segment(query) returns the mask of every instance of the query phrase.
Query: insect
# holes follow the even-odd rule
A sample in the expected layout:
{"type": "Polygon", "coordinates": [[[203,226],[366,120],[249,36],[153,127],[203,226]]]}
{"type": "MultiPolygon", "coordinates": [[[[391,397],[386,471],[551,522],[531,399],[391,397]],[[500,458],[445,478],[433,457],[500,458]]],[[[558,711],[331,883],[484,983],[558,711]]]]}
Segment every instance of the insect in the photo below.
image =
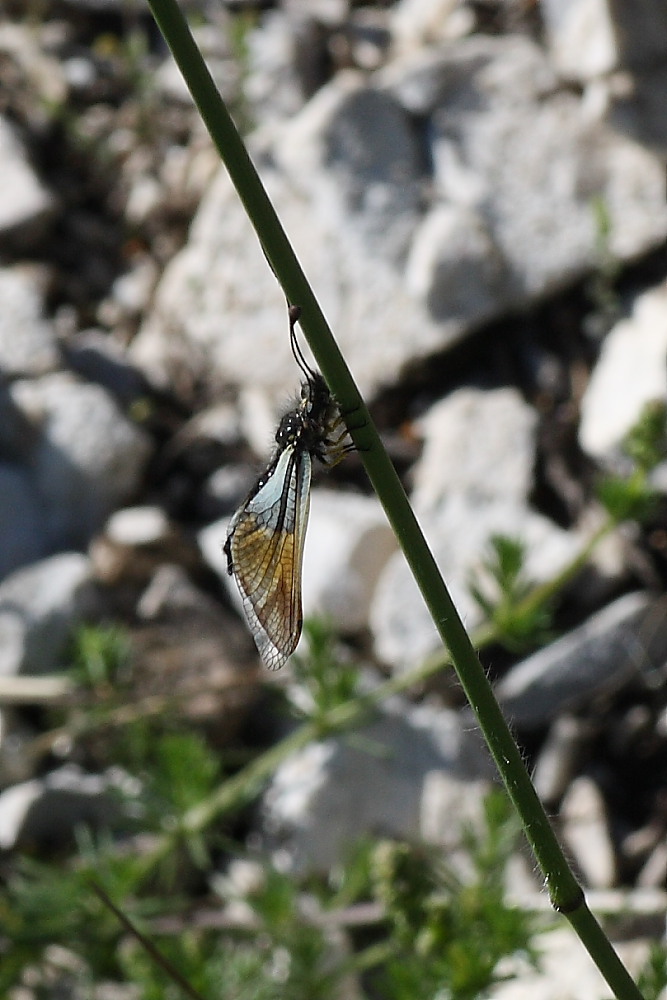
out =
{"type": "Polygon", "coordinates": [[[347,431],[340,412],[321,374],[309,367],[297,342],[295,327],[302,310],[294,305],[289,312],[291,349],[297,364],[305,376],[297,405],[282,417],[275,435],[275,448],[270,463],[230,522],[224,548],[228,573],[233,576],[241,593],[245,615],[262,660],[270,670],[280,669],[297,646],[303,623],[301,584],[304,541],[309,512],[312,463],[314,458],[331,468],[354,446],[345,442],[347,431]]]}

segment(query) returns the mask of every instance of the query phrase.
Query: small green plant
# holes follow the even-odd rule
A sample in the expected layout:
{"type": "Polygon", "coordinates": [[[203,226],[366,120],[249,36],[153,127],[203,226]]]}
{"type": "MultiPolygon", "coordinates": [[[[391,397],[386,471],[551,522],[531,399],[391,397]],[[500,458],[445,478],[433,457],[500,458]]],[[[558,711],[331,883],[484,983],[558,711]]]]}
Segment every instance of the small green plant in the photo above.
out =
{"type": "MultiPolygon", "coordinates": [[[[499,979],[495,970],[501,958],[518,952],[532,958],[531,937],[538,929],[536,918],[507,905],[503,899],[504,868],[516,841],[517,827],[500,792],[487,798],[482,827],[467,831],[462,840],[469,853],[472,874],[465,879],[454,872],[440,849],[393,842],[365,841],[328,880],[308,879],[308,884],[265,863],[243,892],[219,882],[223,901],[241,904],[247,917],[225,930],[197,926],[185,908],[198,909],[195,897],[187,904],[155,878],[147,891],[141,853],[121,849],[109,838],[96,841],[88,834],[81,834],[78,855],[57,864],[25,859],[18,862],[0,895],[0,990],[4,996],[20,980],[26,967],[40,967],[49,945],[57,940],[73,951],[88,983],[110,980],[132,982],[148,1000],[181,996],[166,970],[132,937],[98,896],[93,885],[100,885],[198,993],[226,1000],[325,1000],[340,996],[345,977],[365,970],[374,996],[379,985],[387,1000],[431,1000],[435,997],[475,998],[499,979]],[[327,928],[334,917],[361,901],[381,904],[371,932],[375,943],[357,952],[338,934],[335,945],[327,928]]],[[[200,751],[171,740],[166,770],[173,774],[200,767],[200,751]],[[183,757],[174,768],[174,755],[183,757]]]]}
{"type": "Polygon", "coordinates": [[[667,408],[662,400],[646,403],[636,423],[628,432],[622,446],[622,451],[632,464],[632,469],[627,476],[606,476],[598,487],[598,496],[612,519],[618,523],[625,520],[634,520],[641,523],[647,520],[654,512],[659,499],[658,494],[651,484],[650,475],[667,454],[667,408]]]}
{"type": "Polygon", "coordinates": [[[637,978],[637,985],[645,1000],[659,1000],[664,997],[667,984],[667,949],[663,942],[654,942],[650,948],[649,954],[637,978]]]}
{"type": "Polygon", "coordinates": [[[593,308],[593,313],[588,318],[587,326],[590,334],[599,339],[609,330],[619,313],[619,297],[615,288],[621,269],[620,261],[613,253],[611,247],[612,220],[608,204],[602,196],[598,195],[592,199],[591,206],[595,230],[596,254],[596,267],[588,283],[588,292],[593,308]]]}
{"type": "Polygon", "coordinates": [[[359,667],[353,660],[342,658],[337,647],[337,638],[332,623],[325,620],[312,618],[304,623],[304,634],[308,641],[308,656],[297,655],[292,658],[294,676],[300,686],[299,709],[309,718],[315,720],[328,711],[356,697],[359,687],[359,667]]]}
{"type": "Polygon", "coordinates": [[[300,1000],[303,996],[313,1000],[327,1000],[335,994],[335,985],[341,974],[340,966],[331,960],[331,946],[327,942],[323,929],[306,916],[303,893],[294,878],[267,867],[264,878],[259,885],[248,897],[248,902],[257,918],[270,945],[270,966],[283,982],[281,996],[300,1000]]]}
{"type": "Polygon", "coordinates": [[[608,476],[603,478],[598,485],[597,492],[598,498],[613,521],[619,524],[624,521],[635,521],[641,524],[651,516],[655,509],[657,501],[657,494],[650,486],[644,473],[636,472],[628,477],[608,476]]]}
{"type": "Polygon", "coordinates": [[[93,690],[108,689],[118,682],[128,670],[130,659],[130,643],[126,632],[117,625],[83,625],[77,629],[72,639],[69,657],[73,679],[80,684],[93,690]]]}
{"type": "MultiPolygon", "coordinates": [[[[141,876],[137,857],[119,852],[107,841],[93,848],[90,840],[88,847],[81,849],[81,853],[64,863],[46,863],[30,857],[16,858],[0,895],[0,995],[7,996],[11,987],[17,984],[26,968],[40,964],[45,950],[55,941],[73,950],[95,976],[113,976],[118,974],[115,955],[120,931],[117,921],[102,905],[90,887],[90,877],[104,878],[111,891],[129,899],[141,876]]],[[[87,838],[82,835],[82,845],[87,838]]]]}
{"type": "Polygon", "coordinates": [[[638,471],[648,474],[667,456],[667,407],[663,400],[653,400],[645,405],[636,424],[632,427],[626,436],[623,447],[624,452],[635,464],[638,471]]]}
{"type": "MultiPolygon", "coordinates": [[[[123,850],[110,836],[96,840],[83,828],[78,834],[79,853],[52,863],[26,857],[15,857],[0,898],[0,995],[18,982],[25,967],[39,962],[44,949],[55,940],[72,947],[94,976],[121,977],[123,968],[117,964],[117,946],[121,930],[116,919],[94,893],[91,882],[102,883],[109,895],[124,907],[129,905],[133,919],[149,917],[179,905],[173,894],[185,871],[210,866],[209,845],[200,832],[183,831],[174,845],[181,844],[190,861],[187,867],[174,849],[159,868],[151,864],[152,879],[146,888],[146,859],[141,850],[123,850]]],[[[135,767],[133,773],[141,779],[140,796],[127,801],[126,833],[140,820],[142,835],[178,830],[186,810],[207,796],[218,781],[219,760],[198,736],[181,733],[158,733],[142,719],[124,730],[123,748],[135,767]]]]}
{"type": "Polygon", "coordinates": [[[518,831],[517,824],[510,815],[506,798],[495,791],[486,799],[483,832],[468,830],[464,838],[472,863],[473,874],[466,880],[456,873],[439,851],[427,848],[416,850],[407,845],[388,843],[379,846],[375,854],[374,887],[377,896],[384,902],[390,924],[390,956],[381,977],[385,995],[393,1000],[425,1000],[442,999],[473,1000],[499,980],[496,971],[499,961],[518,952],[535,962],[531,939],[537,928],[535,919],[518,908],[510,906],[504,901],[504,870],[510,853],[515,845],[518,831]]]}
{"type": "Polygon", "coordinates": [[[258,14],[250,8],[242,8],[232,16],[230,22],[229,41],[233,57],[236,63],[239,75],[239,83],[237,96],[232,106],[234,117],[241,134],[247,134],[252,131],[255,123],[251,107],[246,94],[246,86],[250,73],[250,41],[251,33],[258,27],[258,14]]]}
{"type": "Polygon", "coordinates": [[[491,626],[495,640],[514,651],[521,651],[548,641],[551,636],[552,616],[550,602],[532,602],[527,600],[536,586],[527,576],[525,570],[526,549],[522,540],[495,533],[489,540],[487,554],[480,569],[469,581],[469,590],[491,626]]]}

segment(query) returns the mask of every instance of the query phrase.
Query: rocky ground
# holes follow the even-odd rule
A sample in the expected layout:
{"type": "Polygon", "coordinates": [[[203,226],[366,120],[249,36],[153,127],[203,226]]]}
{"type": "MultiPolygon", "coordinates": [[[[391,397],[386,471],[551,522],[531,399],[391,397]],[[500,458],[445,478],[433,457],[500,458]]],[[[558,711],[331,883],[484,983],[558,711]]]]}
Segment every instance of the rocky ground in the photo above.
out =
{"type": "MultiPolygon", "coordinates": [[[[641,3],[641,14],[588,0],[407,0],[364,5],[342,0],[215,4],[187,4],[209,67],[233,113],[400,473],[469,629],[485,627],[484,607],[470,581],[487,594],[492,536],[522,540],[525,578],[547,586],[563,574],[542,639],[522,646],[496,634],[482,654],[583,882],[610,908],[640,912],[654,937],[662,933],[667,875],[667,631],[664,610],[667,466],[659,453],[649,469],[654,502],[645,518],[625,517],[592,546],[608,517],[596,490],[602,476],[636,474],[627,434],[652,413],[653,441],[663,441],[667,390],[667,132],[662,112],[667,81],[667,14],[659,0],[641,3]]],[[[190,719],[218,747],[272,740],[279,724],[266,719],[265,685],[221,548],[229,518],[267,458],[277,416],[298,386],[284,300],[179,75],[143,4],[116,0],[45,0],[41,4],[6,3],[0,18],[0,790],[0,846],[6,852],[61,840],[80,821],[107,823],[110,782],[74,744],[62,755],[32,753],[42,720],[35,708],[64,668],[72,630],[81,623],[122,623],[131,637],[135,697],[181,693],[190,719]]],[[[492,771],[448,672],[388,706],[366,732],[396,763],[342,740],[302,750],[279,769],[264,796],[253,833],[295,874],[328,870],[357,833],[457,841],[452,813],[473,809],[492,771]]],[[[362,658],[368,685],[439,656],[438,638],[355,455],[315,482],[304,570],[304,611],[332,619],[345,655],[362,658]]],[[[540,892],[527,872],[524,892],[540,892]]]]}

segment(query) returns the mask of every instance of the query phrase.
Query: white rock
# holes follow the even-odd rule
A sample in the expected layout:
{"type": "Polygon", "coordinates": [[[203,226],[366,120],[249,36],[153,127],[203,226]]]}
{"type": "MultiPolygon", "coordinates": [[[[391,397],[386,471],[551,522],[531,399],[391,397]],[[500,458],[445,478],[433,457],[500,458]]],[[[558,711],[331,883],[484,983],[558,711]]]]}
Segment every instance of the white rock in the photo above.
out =
{"type": "MultiPolygon", "coordinates": [[[[223,582],[227,583],[227,561],[223,548],[226,538],[230,518],[223,518],[210,524],[200,531],[197,538],[202,555],[207,564],[220,576],[223,582]]],[[[241,602],[236,587],[232,588],[228,586],[229,592],[239,611],[241,610],[241,602]]]]}
{"type": "MultiPolygon", "coordinates": [[[[579,545],[577,539],[528,508],[527,499],[533,463],[535,415],[515,390],[505,389],[486,392],[462,389],[435,406],[422,422],[425,439],[424,452],[414,471],[413,506],[457,607],[467,627],[472,630],[482,621],[481,611],[469,592],[470,576],[480,571],[491,535],[502,534],[521,539],[526,546],[526,574],[537,582],[546,580],[572,558],[579,545]]],[[[409,669],[441,646],[439,636],[402,555],[398,554],[391,559],[380,579],[371,609],[371,623],[378,657],[399,669],[409,669]]]]}
{"type": "MultiPolygon", "coordinates": [[[[263,180],[301,259],[308,262],[308,271],[363,391],[393,377],[405,359],[410,327],[426,351],[434,350],[443,337],[397,276],[396,258],[406,254],[411,231],[420,219],[421,177],[419,150],[408,119],[390,95],[362,87],[360,77],[343,73],[319,92],[303,111],[273,133],[255,137],[255,157],[264,163],[263,180]]],[[[130,348],[133,356],[153,380],[165,384],[175,359],[187,367],[191,364],[192,344],[224,372],[225,381],[268,391],[281,402],[299,380],[288,345],[284,300],[225,172],[220,174],[201,204],[187,248],[172,261],[157,290],[154,310],[130,348]],[[219,271],[210,269],[214,261],[224,262],[219,271]],[[224,316],[224,336],[220,336],[220,316],[224,316]]]]}
{"type": "Polygon", "coordinates": [[[98,595],[93,581],[89,558],[79,553],[65,553],[54,556],[15,572],[0,584],[0,675],[39,674],[51,672],[59,666],[73,629],[98,608],[98,595]]]}
{"type": "Polygon", "coordinates": [[[37,271],[26,268],[15,267],[11,268],[0,268],[0,299],[2,306],[0,313],[0,370],[8,377],[41,375],[57,367],[60,359],[54,327],[44,317],[44,303],[43,284],[37,271]]]}
{"type": "Polygon", "coordinates": [[[434,512],[454,494],[472,494],[481,501],[512,500],[524,503],[531,484],[535,445],[536,415],[532,408],[524,402],[517,390],[506,388],[485,391],[464,388],[456,391],[432,407],[419,423],[418,429],[425,441],[422,456],[414,468],[412,500],[419,516],[434,512]]]}
{"type": "Polygon", "coordinates": [[[598,787],[591,779],[582,776],[573,781],[563,799],[560,812],[563,839],[572,854],[575,864],[584,878],[586,885],[596,888],[610,888],[616,880],[616,862],[611,840],[604,799],[598,787]]]}
{"type": "Polygon", "coordinates": [[[493,767],[477,732],[461,725],[457,714],[424,706],[414,710],[399,701],[392,709],[361,729],[354,744],[344,736],[311,744],[280,765],[264,798],[261,812],[268,845],[277,851],[282,867],[297,873],[328,871],[331,866],[341,861],[350,845],[365,834],[421,840],[423,818],[427,819],[429,835],[440,842],[458,843],[464,818],[454,812],[442,826],[432,801],[426,808],[422,800],[426,789],[433,788],[434,772],[444,772],[461,787],[480,781],[493,775],[493,767]]]}
{"type": "Polygon", "coordinates": [[[118,544],[128,546],[141,546],[158,544],[170,534],[170,522],[163,510],[155,506],[142,506],[121,509],[113,513],[105,525],[105,532],[112,541],[118,544]]]}
{"type": "Polygon", "coordinates": [[[519,728],[530,730],[547,725],[561,712],[574,710],[603,695],[608,696],[620,690],[644,672],[657,669],[667,656],[667,629],[662,601],[653,601],[646,593],[637,592],[625,595],[592,616],[579,627],[514,666],[496,686],[496,695],[506,715],[519,728]]]}
{"type": "Polygon", "coordinates": [[[157,279],[157,268],[154,261],[146,254],[133,261],[132,267],[118,278],[113,284],[109,298],[102,303],[98,311],[99,320],[104,326],[112,327],[128,316],[137,317],[145,311],[153,292],[157,279]]]}
{"type": "Polygon", "coordinates": [[[476,830],[482,834],[484,827],[484,799],[490,788],[489,774],[463,782],[443,769],[438,769],[427,773],[424,777],[421,805],[420,824],[420,834],[426,842],[438,844],[445,848],[451,858],[451,852],[461,849],[461,831],[467,828],[476,830]],[[452,816],[456,816],[456,822],[452,823],[452,816]]]}
{"type": "Polygon", "coordinates": [[[98,72],[92,58],[81,56],[74,56],[65,60],[63,64],[63,72],[69,89],[72,94],[80,93],[84,95],[92,88],[96,81],[98,72]]]}
{"type": "MultiPolygon", "coordinates": [[[[555,526],[551,521],[513,502],[477,502],[473,495],[454,494],[443,505],[438,514],[420,517],[420,523],[458,611],[468,631],[472,631],[483,622],[483,614],[468,590],[471,577],[484,576],[483,562],[489,555],[489,539],[498,534],[518,539],[526,546],[525,572],[528,578],[538,583],[550,579],[570,561],[581,548],[582,541],[555,526]]],[[[380,659],[399,670],[409,670],[443,646],[421,595],[401,553],[390,559],[380,579],[371,608],[371,626],[375,640],[375,651],[380,659]]]]}
{"type": "Polygon", "coordinates": [[[26,151],[15,127],[5,117],[0,117],[0,245],[25,247],[43,233],[54,212],[55,206],[53,198],[40,182],[28,161],[26,151]]]}
{"type": "Polygon", "coordinates": [[[425,301],[432,315],[443,320],[479,321],[496,314],[505,294],[507,276],[498,250],[494,245],[493,237],[481,216],[475,210],[465,206],[446,203],[433,208],[416,229],[406,268],[406,285],[416,299],[425,301]]]}
{"type": "Polygon", "coordinates": [[[654,246],[667,217],[658,196],[658,162],[647,153],[615,137],[594,122],[586,120],[573,97],[562,95],[536,106],[493,108],[470,124],[464,119],[462,136],[452,144],[449,116],[445,110],[439,112],[440,140],[436,140],[436,176],[446,187],[451,183],[449,165],[452,154],[467,163],[481,192],[477,206],[492,235],[501,262],[507,272],[503,308],[511,298],[517,304],[532,297],[555,291],[594,263],[596,251],[596,221],[591,201],[597,193],[604,201],[611,219],[609,251],[624,258],[638,253],[640,245],[654,246]],[[656,215],[645,209],[652,202],[656,215]]]}
{"type": "Polygon", "coordinates": [[[585,452],[597,458],[611,457],[630,429],[638,420],[645,405],[655,400],[663,401],[667,399],[667,282],[637,297],[630,316],[616,324],[606,337],[581,404],[580,443],[585,452]]]}
{"type": "Polygon", "coordinates": [[[542,8],[550,56],[559,74],[566,79],[584,81],[601,74],[607,73],[618,66],[619,55],[612,16],[608,0],[544,0],[542,8]]]}
{"type": "MultiPolygon", "coordinates": [[[[382,81],[412,113],[430,117],[435,193],[443,200],[477,211],[495,251],[486,267],[497,266],[498,311],[559,287],[593,264],[596,252],[596,225],[591,203],[595,194],[603,198],[612,219],[610,242],[612,252],[624,258],[635,255],[645,240],[654,246],[667,220],[660,162],[636,145],[617,135],[593,115],[589,105],[558,89],[556,79],[540,49],[526,38],[510,35],[500,38],[473,36],[437,53],[396,61],[381,75],[382,81]],[[657,214],[645,210],[652,203],[657,214]]],[[[455,270],[458,250],[453,246],[449,256],[439,262],[439,276],[445,277],[445,261],[455,270]]]]}
{"type": "MultiPolygon", "coordinates": [[[[266,165],[262,177],[302,260],[308,261],[308,270],[363,391],[393,377],[405,358],[409,328],[428,352],[443,339],[397,276],[394,265],[386,259],[405,246],[410,224],[417,223],[417,147],[405,123],[397,147],[375,184],[368,183],[368,166],[377,165],[386,154],[377,127],[373,132],[379,147],[366,149],[361,112],[353,102],[367,99],[356,77],[343,76],[321,91],[273,140],[256,140],[257,156],[282,161],[279,169],[266,165]],[[336,165],[328,172],[323,165],[329,155],[336,156],[336,165]],[[365,241],[374,233],[376,244],[371,255],[365,241]],[[388,227],[390,209],[398,214],[388,227]],[[346,132],[349,105],[350,128],[346,132]],[[413,163],[406,177],[406,164],[413,163]]],[[[225,173],[219,175],[202,204],[187,248],[172,262],[159,286],[153,313],[132,345],[132,353],[153,380],[167,382],[171,357],[189,366],[193,343],[223,371],[225,379],[238,385],[263,388],[282,401],[298,380],[288,343],[284,301],[225,173]],[[225,261],[219,273],[211,273],[211,261],[225,261]],[[224,337],[220,337],[220,317],[224,315],[224,337]]],[[[400,121],[400,114],[386,97],[377,101],[392,120],[400,121]]]]}
{"type": "Polygon", "coordinates": [[[379,577],[390,556],[396,549],[396,542],[379,502],[374,498],[316,489],[312,491],[310,519],[304,554],[303,591],[305,616],[325,616],[333,621],[335,629],[345,633],[355,632],[367,627],[370,603],[379,577]]]}
{"type": "Polygon", "coordinates": [[[390,9],[390,27],[393,45],[396,52],[423,50],[424,46],[436,45],[448,40],[461,37],[469,32],[474,27],[474,15],[471,9],[461,4],[460,0],[400,0],[390,9]]]}
{"type": "MultiPolygon", "coordinates": [[[[248,71],[247,65],[236,58],[233,49],[235,43],[229,39],[234,32],[233,15],[227,18],[226,11],[221,9],[216,12],[215,24],[203,23],[192,27],[193,37],[219,92],[227,104],[245,100],[245,94],[242,94],[243,77],[248,71]]],[[[161,95],[167,99],[190,107],[193,103],[192,96],[173,57],[169,56],[158,68],[154,75],[154,83],[161,95]]],[[[253,35],[252,29],[248,34],[253,35]]]]}
{"type": "MultiPolygon", "coordinates": [[[[609,250],[623,260],[661,244],[667,234],[664,169],[658,159],[609,128],[572,91],[558,89],[558,80],[540,48],[522,36],[475,37],[396,61],[371,78],[341,72],[289,121],[265,125],[249,142],[263,180],[364,394],[396,380],[405,365],[443,350],[481,322],[558,289],[590,270],[599,255],[593,200],[603,198],[611,220],[609,250]]],[[[189,370],[197,357],[198,376],[208,367],[217,385],[256,386],[278,399],[296,382],[289,350],[282,296],[226,174],[221,171],[201,203],[186,247],[169,265],[157,289],[153,310],[130,349],[150,378],[166,386],[175,364],[189,370]]]]}
{"type": "Polygon", "coordinates": [[[38,778],[12,786],[0,794],[0,846],[6,850],[15,846],[19,837],[19,833],[27,813],[35,801],[39,798],[42,791],[42,785],[38,778]]]}
{"type": "Polygon", "coordinates": [[[643,866],[637,877],[637,885],[640,887],[652,887],[659,888],[664,885],[667,874],[667,844],[662,840],[654,849],[646,862],[643,866]]]}
{"type": "Polygon", "coordinates": [[[110,511],[130,496],[137,487],[151,448],[147,434],[128,420],[107,392],[99,386],[83,383],[65,373],[55,373],[35,380],[15,382],[11,387],[12,397],[18,406],[40,430],[29,458],[34,483],[45,509],[45,523],[53,547],[79,546],[87,543],[91,535],[100,528],[110,511]]]}
{"type": "MultiPolygon", "coordinates": [[[[441,118],[451,114],[453,128],[450,136],[453,140],[457,134],[473,134],[491,112],[502,115],[510,107],[519,112],[545,101],[557,88],[557,79],[542,50],[520,34],[495,37],[477,34],[470,38],[396,59],[377,75],[378,83],[394,95],[402,106],[413,115],[441,118]],[[469,114],[471,101],[475,101],[474,114],[469,114]]],[[[461,158],[458,163],[459,171],[468,168],[473,164],[461,158]]],[[[442,178],[441,183],[458,182],[458,177],[442,178]]]]}
{"type": "Polygon", "coordinates": [[[33,845],[42,842],[60,844],[69,842],[76,828],[85,825],[91,827],[108,826],[119,814],[119,798],[110,793],[114,783],[104,776],[86,774],[77,766],[67,765],[43,778],[31,780],[11,787],[0,793],[0,848],[8,850],[20,845],[33,845]]]}
{"type": "Polygon", "coordinates": [[[556,717],[541,748],[532,776],[534,786],[542,802],[549,808],[558,804],[579,768],[583,753],[592,736],[591,727],[587,722],[573,715],[562,715],[556,717]]]}
{"type": "Polygon", "coordinates": [[[125,209],[125,215],[129,223],[138,227],[146,225],[152,214],[158,212],[164,203],[164,193],[162,184],[156,177],[143,174],[137,176],[132,180],[131,187],[128,193],[125,209]]]}
{"type": "Polygon", "coordinates": [[[59,28],[54,22],[43,23],[37,30],[26,19],[13,21],[6,17],[0,25],[0,56],[6,66],[7,78],[14,72],[35,99],[30,102],[28,113],[31,125],[52,124],[54,110],[63,106],[67,99],[67,90],[61,60],[47,54],[46,38],[49,27],[54,27],[57,35],[59,28]]]}
{"type": "Polygon", "coordinates": [[[659,65],[667,53],[667,13],[661,0],[643,0],[629,8],[612,0],[544,0],[542,5],[546,38],[554,64],[563,77],[574,80],[584,81],[619,68],[627,68],[640,71],[659,65]]]}
{"type": "Polygon", "coordinates": [[[243,82],[243,97],[250,105],[256,121],[281,120],[298,112],[303,104],[303,93],[295,67],[295,35],[294,24],[279,10],[266,10],[259,29],[247,33],[246,38],[248,71],[243,82]]]}

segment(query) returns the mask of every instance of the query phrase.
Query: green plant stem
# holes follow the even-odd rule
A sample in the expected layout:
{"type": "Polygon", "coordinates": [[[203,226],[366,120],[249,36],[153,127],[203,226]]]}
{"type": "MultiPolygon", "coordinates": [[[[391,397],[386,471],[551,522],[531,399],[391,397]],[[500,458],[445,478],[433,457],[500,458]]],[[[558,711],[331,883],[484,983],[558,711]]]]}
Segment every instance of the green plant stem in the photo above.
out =
{"type": "Polygon", "coordinates": [[[608,516],[601,525],[582,546],[580,550],[572,560],[558,573],[544,583],[537,586],[517,605],[516,614],[521,615],[535,611],[555,597],[586,565],[594,551],[603,539],[618,527],[618,521],[608,516]]]}
{"type": "Polygon", "coordinates": [[[301,326],[324,376],[344,413],[355,413],[351,433],[372,484],[386,512],[441,637],[449,649],[454,666],[481,727],[508,792],[522,820],[527,837],[544,874],[552,905],[568,917],[618,1000],[642,1000],[639,991],[586,904],[582,890],[570,870],[479,661],[404,492],[402,484],[370,420],[370,416],[248,154],[198,50],[176,0],[149,0],[153,14],[178,64],[253,225],[270,264],[290,303],[302,306],[301,326]]]}

